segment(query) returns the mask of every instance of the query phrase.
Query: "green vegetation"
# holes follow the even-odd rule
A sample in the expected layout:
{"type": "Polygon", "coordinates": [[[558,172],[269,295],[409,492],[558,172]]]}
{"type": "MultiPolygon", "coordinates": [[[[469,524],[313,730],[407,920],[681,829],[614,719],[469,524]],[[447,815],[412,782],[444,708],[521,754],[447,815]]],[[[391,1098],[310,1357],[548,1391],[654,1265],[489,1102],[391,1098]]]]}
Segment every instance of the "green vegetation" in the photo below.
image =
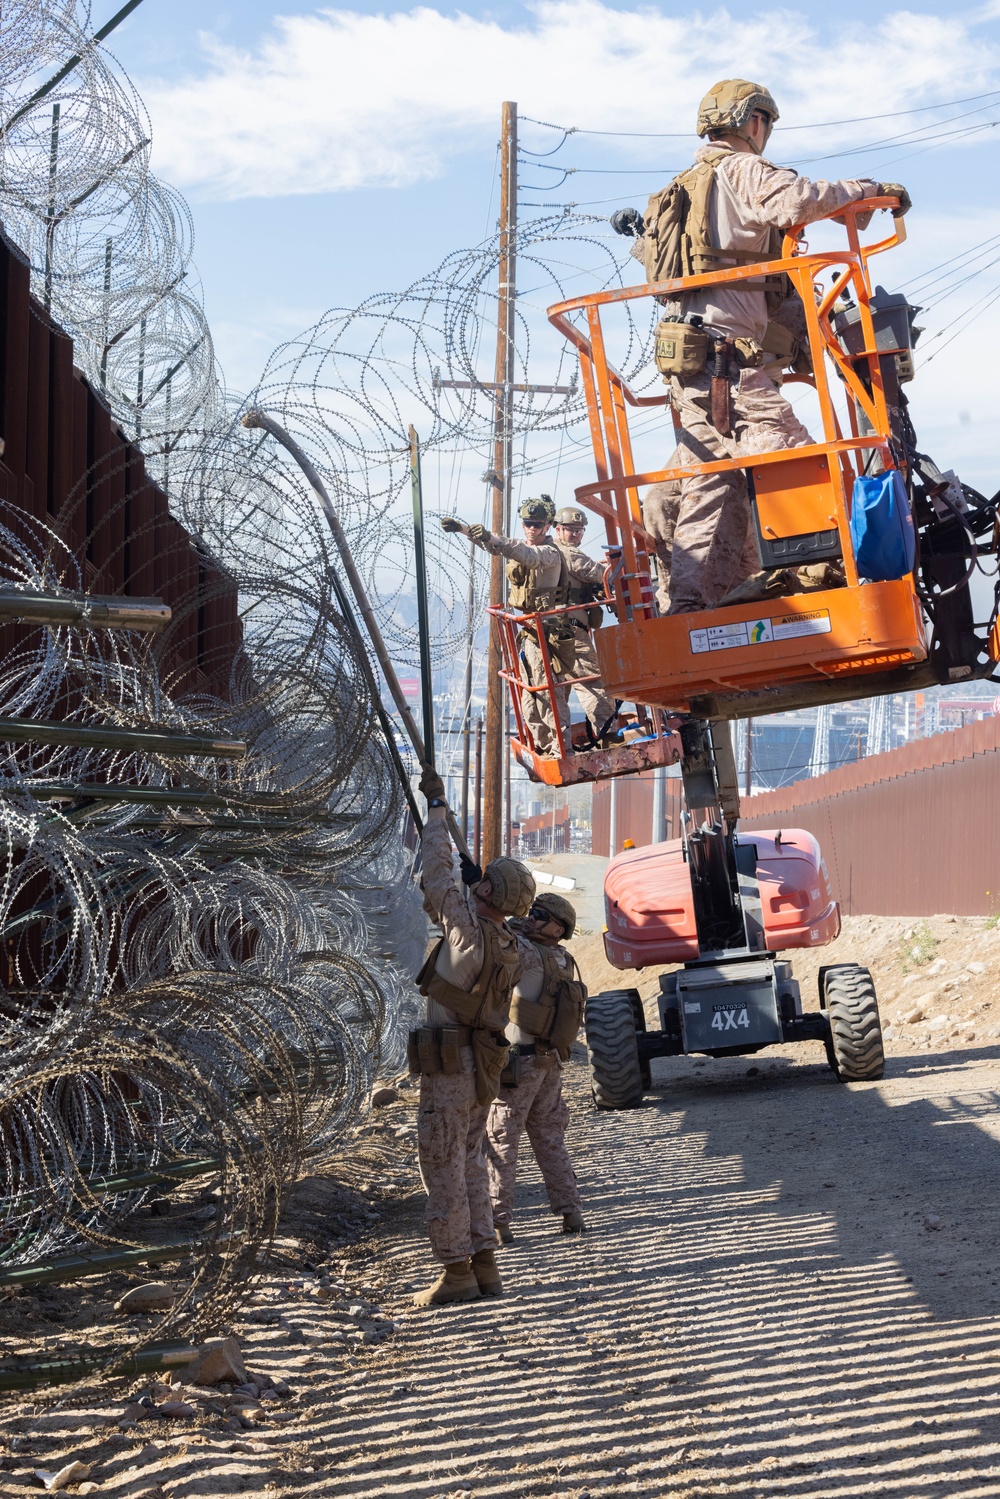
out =
{"type": "Polygon", "coordinates": [[[909,971],[911,967],[917,968],[925,966],[933,960],[939,944],[926,921],[922,921],[915,926],[903,940],[900,961],[904,971],[909,971]]]}

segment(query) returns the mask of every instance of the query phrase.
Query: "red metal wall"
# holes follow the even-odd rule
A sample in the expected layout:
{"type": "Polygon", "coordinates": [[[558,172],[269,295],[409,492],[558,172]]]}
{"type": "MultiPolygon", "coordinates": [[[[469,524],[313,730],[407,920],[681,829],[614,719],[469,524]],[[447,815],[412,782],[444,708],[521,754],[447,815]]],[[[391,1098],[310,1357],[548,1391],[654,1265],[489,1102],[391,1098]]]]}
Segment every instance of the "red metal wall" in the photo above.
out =
{"type": "Polygon", "coordinates": [[[939,913],[988,915],[1000,908],[1000,718],[988,718],[963,728],[943,733],[780,790],[743,799],[741,825],[743,829],[801,826],[814,833],[824,852],[834,891],[846,914],[929,915],[939,913]]]}
{"type": "MultiPolygon", "coordinates": [[[[5,443],[0,469],[0,500],[8,500],[57,533],[82,564],[85,586],[92,592],[161,597],[174,610],[174,619],[157,646],[165,686],[173,695],[206,691],[226,697],[232,660],[241,638],[236,587],[170,515],[165,494],[146,477],[142,454],[115,424],[107,406],[73,366],[73,342],[30,296],[29,268],[17,248],[0,235],[0,435],[5,443]]],[[[0,628],[0,656],[17,642],[20,626],[0,628]]],[[[17,529],[8,511],[3,523],[17,529]]]]}

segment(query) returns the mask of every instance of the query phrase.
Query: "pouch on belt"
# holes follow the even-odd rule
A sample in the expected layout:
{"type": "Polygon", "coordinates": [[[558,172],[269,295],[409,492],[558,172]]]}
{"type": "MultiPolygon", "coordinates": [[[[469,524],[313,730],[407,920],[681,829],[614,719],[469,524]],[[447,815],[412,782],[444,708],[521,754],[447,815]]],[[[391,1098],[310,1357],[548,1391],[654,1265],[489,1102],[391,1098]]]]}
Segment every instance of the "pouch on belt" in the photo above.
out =
{"type": "Polygon", "coordinates": [[[671,321],[663,318],[658,324],[655,331],[654,359],[657,369],[665,376],[690,377],[703,373],[708,359],[709,345],[708,336],[699,328],[689,323],[671,321]]]}
{"type": "Polygon", "coordinates": [[[475,1079],[477,1098],[480,1105],[488,1105],[499,1095],[501,1075],[510,1059],[510,1047],[506,1040],[498,1041],[492,1032],[477,1028],[473,1031],[472,1042],[475,1067],[475,1079]]]}

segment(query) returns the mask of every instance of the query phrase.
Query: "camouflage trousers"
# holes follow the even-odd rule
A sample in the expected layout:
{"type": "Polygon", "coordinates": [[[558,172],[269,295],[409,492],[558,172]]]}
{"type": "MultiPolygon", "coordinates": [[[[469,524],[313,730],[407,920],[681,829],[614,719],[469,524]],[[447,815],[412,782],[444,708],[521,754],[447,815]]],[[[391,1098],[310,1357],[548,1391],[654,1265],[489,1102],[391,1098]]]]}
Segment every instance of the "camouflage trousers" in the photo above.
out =
{"type": "MultiPolygon", "coordinates": [[[[611,727],[611,720],[616,716],[617,708],[615,699],[608,694],[599,680],[593,682],[577,684],[573,689],[596,736],[600,736],[611,727]]],[[[599,667],[595,648],[588,632],[583,627],[576,629],[573,676],[599,676],[599,667]]]]}
{"type": "Polygon", "coordinates": [[[421,1076],[418,1121],[418,1159],[427,1197],[425,1218],[433,1254],[442,1264],[451,1264],[495,1244],[488,1178],[483,1149],[489,1106],[480,1105],[477,1100],[471,1047],[461,1047],[462,1073],[450,1075],[441,1073],[421,1076]]]}
{"type": "MultiPolygon", "coordinates": [[[[557,674],[555,659],[552,664],[555,687],[554,693],[524,693],[522,700],[526,721],[538,753],[555,755],[559,753],[552,702],[554,696],[567,754],[572,752],[570,700],[570,687],[563,683],[562,676],[598,676],[599,670],[595,649],[586,630],[582,627],[575,630],[573,645],[573,665],[568,673],[557,674]]],[[[578,684],[573,688],[595,733],[600,736],[616,713],[616,704],[598,681],[578,684]]],[[[544,685],[546,680],[541,650],[533,636],[526,632],[520,644],[527,678],[531,685],[544,685]]]]}
{"type": "Polygon", "coordinates": [[[556,1058],[522,1057],[521,1080],[516,1088],[503,1088],[489,1110],[485,1148],[494,1223],[510,1223],[514,1201],[519,1144],[525,1129],[543,1179],[552,1211],[558,1215],[582,1208],[576,1177],[564,1141],[569,1112],[562,1093],[562,1070],[556,1058]]]}
{"type": "MultiPolygon", "coordinates": [[[[644,513],[656,512],[657,533],[664,535],[670,614],[712,608],[728,591],[761,567],[745,477],[739,470],[719,474],[698,475],[682,480],[679,486],[657,485],[644,496],[644,513]]],[[[688,379],[671,378],[671,400],[680,424],[676,457],[681,466],[745,457],[749,462],[755,454],[810,444],[809,433],[769,377],[760,369],[743,369],[729,382],[732,435],[723,437],[710,422],[711,379],[708,373],[688,379]]]]}

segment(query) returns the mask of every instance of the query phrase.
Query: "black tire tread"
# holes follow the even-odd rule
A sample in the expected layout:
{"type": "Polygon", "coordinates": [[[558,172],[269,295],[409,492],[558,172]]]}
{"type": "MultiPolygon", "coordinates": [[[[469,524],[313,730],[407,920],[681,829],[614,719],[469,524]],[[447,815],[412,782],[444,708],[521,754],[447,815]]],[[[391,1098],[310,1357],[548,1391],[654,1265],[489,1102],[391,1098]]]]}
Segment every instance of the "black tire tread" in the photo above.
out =
{"type": "Polygon", "coordinates": [[[879,1080],[884,1074],[884,1047],[875,984],[868,969],[854,964],[829,966],[824,973],[824,1003],[830,1030],[827,1052],[828,1059],[839,1080],[844,1082],[879,1080]]]}
{"type": "Polygon", "coordinates": [[[584,1021],[587,1046],[592,1078],[592,1096],[598,1109],[618,1110],[641,1106],[644,1087],[643,1070],[639,1058],[632,990],[612,990],[589,996],[586,1003],[584,1021]]]}

